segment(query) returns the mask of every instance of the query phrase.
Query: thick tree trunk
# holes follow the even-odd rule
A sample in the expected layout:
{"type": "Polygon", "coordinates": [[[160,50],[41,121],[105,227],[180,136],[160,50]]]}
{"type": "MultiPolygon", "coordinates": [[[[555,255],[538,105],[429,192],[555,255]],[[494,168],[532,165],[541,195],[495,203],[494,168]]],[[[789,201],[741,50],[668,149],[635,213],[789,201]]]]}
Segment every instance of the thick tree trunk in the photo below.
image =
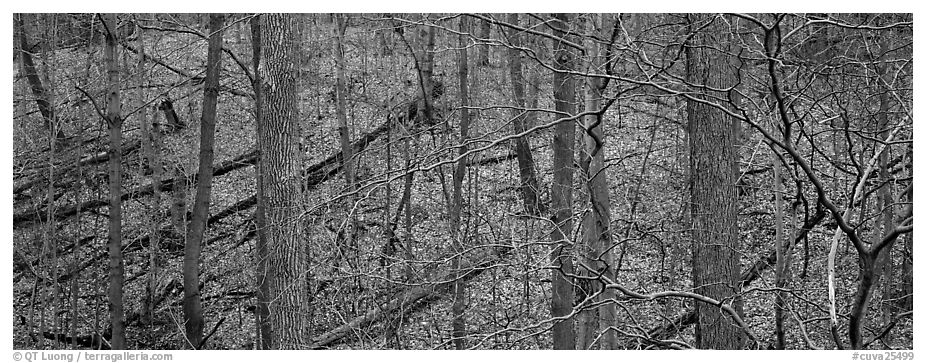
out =
{"type": "Polygon", "coordinates": [[[297,82],[297,71],[299,46],[294,15],[288,14],[267,14],[261,16],[261,29],[262,33],[260,77],[263,102],[259,124],[258,142],[261,155],[261,175],[266,206],[266,231],[268,255],[267,274],[269,281],[269,318],[273,333],[272,349],[303,349],[311,340],[308,329],[309,299],[307,286],[308,276],[308,253],[301,211],[304,207],[301,166],[303,162],[302,151],[299,146],[301,131],[298,123],[297,82]]]}
{"type": "Polygon", "coordinates": [[[223,29],[225,16],[219,13],[210,15],[209,29],[210,33],[207,57],[207,64],[201,122],[199,165],[199,176],[190,224],[184,250],[183,267],[184,295],[183,308],[187,338],[192,349],[202,349],[204,322],[200,292],[199,263],[206,226],[212,189],[215,131],[218,91],[221,66],[221,54],[223,29]]]}
{"type": "MultiPolygon", "coordinates": [[[[611,252],[612,244],[610,226],[611,220],[609,190],[605,165],[605,138],[602,114],[585,115],[584,154],[582,163],[588,194],[589,212],[583,219],[582,235],[584,262],[596,271],[583,271],[586,276],[594,279],[599,273],[612,280],[616,278],[613,258],[611,252]]],[[[613,289],[606,289],[594,301],[602,304],[599,308],[584,310],[578,317],[577,349],[589,349],[600,333],[599,343],[602,349],[618,349],[617,332],[607,329],[616,325],[617,312],[615,303],[606,301],[614,299],[616,294],[613,289]]],[[[601,81],[596,78],[586,78],[586,111],[595,111],[601,108],[601,81]]],[[[589,41],[586,47],[590,67],[596,67],[600,64],[598,45],[589,41]]],[[[594,15],[587,30],[591,34],[597,34],[600,27],[600,15],[594,15]]],[[[591,284],[589,294],[597,292],[603,288],[597,281],[591,284]]]]}
{"type": "MultiPolygon", "coordinates": [[[[269,305],[270,295],[267,274],[269,252],[267,248],[266,225],[266,206],[264,197],[257,197],[256,202],[255,223],[257,240],[256,257],[256,292],[256,321],[258,337],[258,350],[271,350],[273,340],[271,326],[269,320],[269,305]]],[[[262,15],[258,14],[250,20],[251,29],[254,77],[253,89],[255,96],[255,106],[256,134],[261,135],[261,111],[263,107],[263,98],[261,90],[261,76],[259,70],[261,56],[262,36],[260,27],[262,15]]],[[[256,172],[257,196],[265,195],[261,162],[255,164],[256,172]]]]}
{"type": "MultiPolygon", "coordinates": [[[[695,292],[720,301],[734,300],[734,309],[742,315],[742,301],[738,295],[741,289],[740,283],[737,217],[738,208],[737,193],[735,185],[738,175],[734,136],[734,120],[715,108],[695,102],[688,102],[687,108],[688,118],[690,168],[692,263],[693,284],[695,292]]],[[[716,25],[692,35],[690,45],[686,49],[687,81],[701,92],[708,93],[707,97],[726,99],[726,95],[714,93],[706,88],[721,89],[733,86],[732,75],[736,74],[731,65],[720,55],[709,51],[709,45],[727,44],[729,40],[716,25]]],[[[746,335],[727,315],[715,307],[698,302],[696,306],[698,323],[696,327],[696,347],[703,349],[743,349],[746,335]]],[[[697,16],[699,24],[712,19],[697,16]]]]}
{"type": "MultiPolygon", "coordinates": [[[[574,301],[574,293],[571,281],[566,274],[573,274],[574,270],[570,245],[570,237],[573,227],[573,159],[575,140],[575,123],[570,121],[560,123],[555,126],[553,140],[553,184],[551,190],[552,221],[555,225],[550,234],[553,249],[551,261],[554,268],[551,272],[552,288],[551,315],[562,320],[557,321],[552,328],[554,350],[575,349],[575,336],[572,318],[562,318],[571,314],[574,301]]],[[[554,53],[556,71],[554,75],[554,109],[562,115],[575,115],[575,80],[568,72],[573,69],[573,56],[564,45],[557,44],[554,53]]],[[[557,36],[565,37],[569,21],[569,14],[557,14],[551,23],[557,36]]]]}
{"type": "MultiPolygon", "coordinates": [[[[485,67],[490,65],[489,52],[489,47],[488,42],[483,42],[479,47],[478,58],[477,62],[480,67],[485,67]]],[[[480,24],[480,31],[479,38],[484,39],[488,39],[491,35],[491,26],[490,22],[484,20],[479,22],[480,24]]]]}
{"type": "MultiPolygon", "coordinates": [[[[512,46],[508,48],[508,63],[513,99],[515,106],[511,111],[511,115],[514,120],[514,131],[521,134],[531,126],[527,124],[527,116],[528,112],[524,110],[526,106],[525,93],[525,82],[522,69],[520,54],[521,41],[520,34],[512,29],[509,39],[512,46]]],[[[537,196],[539,188],[537,178],[535,174],[533,157],[530,147],[529,137],[525,135],[515,139],[515,150],[517,154],[520,182],[520,191],[524,203],[525,213],[533,215],[541,214],[541,205],[537,196]]],[[[513,13],[508,15],[508,22],[512,24],[518,24],[518,14],[513,13]]]]}
{"type": "Polygon", "coordinates": [[[109,239],[108,243],[109,255],[109,290],[108,295],[110,307],[112,330],[112,338],[111,345],[113,349],[126,349],[124,304],[123,306],[123,293],[124,271],[122,251],[122,205],[121,201],[122,171],[121,161],[122,127],[123,121],[121,113],[120,92],[120,80],[119,67],[116,62],[115,48],[117,43],[115,31],[116,19],[115,14],[107,14],[102,16],[106,30],[105,62],[107,67],[107,79],[109,87],[107,97],[106,120],[108,124],[111,151],[109,161],[109,239]]]}

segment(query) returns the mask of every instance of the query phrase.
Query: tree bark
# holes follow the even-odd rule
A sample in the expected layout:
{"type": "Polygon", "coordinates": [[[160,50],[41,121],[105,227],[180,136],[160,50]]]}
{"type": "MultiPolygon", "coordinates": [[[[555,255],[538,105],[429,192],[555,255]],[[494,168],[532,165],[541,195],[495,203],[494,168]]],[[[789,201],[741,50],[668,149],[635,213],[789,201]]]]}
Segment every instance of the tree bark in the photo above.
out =
{"type": "Polygon", "coordinates": [[[262,198],[266,199],[266,229],[268,256],[267,273],[269,281],[269,318],[273,333],[272,349],[297,349],[305,347],[311,341],[308,328],[309,299],[307,285],[308,277],[308,254],[301,212],[304,202],[300,172],[303,159],[299,144],[301,132],[298,122],[299,111],[296,96],[298,91],[297,72],[299,46],[294,15],[288,14],[267,14],[261,16],[261,29],[262,33],[260,77],[263,102],[258,131],[258,143],[261,154],[261,176],[264,188],[262,198]]]}
{"type": "MultiPolygon", "coordinates": [[[[478,61],[478,65],[482,67],[486,67],[490,65],[489,52],[489,47],[488,42],[484,42],[479,46],[478,61]]],[[[480,24],[480,31],[479,38],[484,39],[488,39],[491,35],[491,26],[490,22],[484,20],[479,22],[480,24]]]]}
{"type": "MultiPolygon", "coordinates": [[[[525,93],[525,82],[522,69],[520,54],[521,41],[520,34],[512,29],[509,39],[511,45],[508,49],[508,59],[509,73],[512,90],[512,95],[515,106],[511,111],[511,115],[514,120],[514,132],[521,133],[528,129],[525,93]]],[[[537,178],[535,174],[533,157],[530,146],[529,137],[525,135],[515,139],[515,150],[517,154],[520,182],[520,190],[526,214],[539,215],[542,211],[537,195],[539,188],[537,178]]],[[[508,15],[508,22],[512,24],[518,24],[518,14],[513,13],[508,15]]]]}
{"type": "MultiPolygon", "coordinates": [[[[582,163],[588,194],[589,212],[583,219],[582,239],[585,264],[597,270],[583,272],[589,278],[596,278],[600,274],[612,280],[616,278],[613,258],[611,252],[612,245],[610,225],[611,220],[609,190],[605,165],[605,135],[603,129],[603,113],[585,116],[584,154],[582,163]]],[[[617,332],[607,329],[616,325],[617,312],[615,303],[609,301],[615,298],[616,292],[612,289],[606,289],[594,301],[603,304],[596,309],[589,309],[582,312],[578,318],[577,349],[589,349],[596,338],[596,330],[600,335],[601,349],[618,349],[617,332]]],[[[601,108],[601,79],[589,77],[586,81],[586,111],[595,111],[601,108]]],[[[590,67],[598,67],[600,63],[598,45],[593,42],[587,42],[586,47],[590,67]]],[[[591,34],[600,34],[600,14],[593,14],[587,31],[591,34]]],[[[589,294],[597,292],[603,288],[599,282],[593,280],[589,294]]]]}
{"type": "MultiPolygon", "coordinates": [[[[736,184],[738,172],[733,119],[715,108],[695,102],[688,102],[687,107],[688,118],[691,204],[692,273],[694,289],[696,293],[721,301],[734,300],[734,309],[742,316],[742,302],[740,296],[739,265],[737,216],[738,210],[736,184]]],[[[690,44],[686,49],[687,81],[700,92],[721,99],[728,99],[725,95],[707,89],[720,89],[732,86],[735,81],[730,77],[736,73],[728,61],[708,50],[710,45],[727,44],[730,40],[716,24],[690,36],[690,44]]],[[[697,319],[696,332],[696,347],[703,349],[743,349],[745,341],[743,331],[727,316],[715,307],[696,302],[697,319]]],[[[693,15],[697,24],[716,20],[705,16],[693,15]]]]}
{"type": "MultiPolygon", "coordinates": [[[[575,140],[575,122],[560,122],[555,126],[553,140],[553,184],[551,190],[552,221],[554,225],[550,237],[553,247],[551,261],[554,268],[551,272],[552,287],[551,316],[563,319],[555,322],[552,329],[553,339],[553,348],[558,350],[575,349],[575,335],[572,318],[564,318],[573,312],[574,294],[571,279],[566,276],[574,273],[569,238],[573,228],[573,159],[575,140]]],[[[554,73],[554,108],[561,115],[575,115],[575,80],[568,72],[572,70],[574,60],[570,50],[563,45],[557,43],[554,53],[556,71],[554,73]]],[[[556,14],[551,24],[557,36],[565,37],[570,18],[568,14],[556,14]]]]}
{"type": "MultiPolygon", "coordinates": [[[[893,182],[888,180],[892,177],[889,164],[890,158],[889,147],[881,153],[879,158],[880,176],[884,183],[878,191],[878,205],[881,212],[880,222],[881,226],[880,239],[885,239],[894,227],[894,210],[895,206],[893,194],[893,182]]],[[[890,324],[894,316],[894,263],[892,255],[893,248],[887,248],[882,251],[877,262],[880,269],[881,308],[882,312],[881,326],[886,326],[890,324]]],[[[879,87],[881,92],[879,96],[880,107],[877,125],[882,139],[888,139],[890,131],[890,118],[888,113],[890,109],[890,102],[889,89],[879,87]]],[[[892,343],[891,331],[887,331],[881,339],[889,350],[892,343]]],[[[879,73],[884,74],[885,69],[879,69],[879,73]]],[[[882,49],[887,48],[886,44],[882,44],[882,49]]],[[[882,78],[886,84],[888,80],[882,78]]]]}
{"type": "MultiPolygon", "coordinates": [[[[467,237],[464,232],[461,236],[462,224],[461,217],[463,200],[462,196],[463,180],[465,176],[467,162],[465,157],[461,157],[457,162],[452,179],[453,188],[452,201],[450,208],[450,219],[452,240],[455,256],[452,262],[452,271],[459,271],[467,237]]],[[[461,108],[458,156],[464,156],[468,149],[466,145],[470,123],[468,84],[468,64],[467,49],[468,43],[466,37],[460,34],[459,39],[458,80],[461,108]]],[[[452,327],[453,345],[458,350],[466,349],[466,323],[464,315],[466,282],[459,276],[455,276],[453,287],[453,297],[452,312],[453,318],[452,327]]],[[[469,33],[471,26],[471,17],[460,17],[460,31],[464,34],[469,33]]]]}
{"type": "Polygon", "coordinates": [[[792,244],[786,242],[786,238],[784,230],[784,210],[782,196],[784,187],[781,176],[782,164],[774,152],[772,156],[774,179],[773,185],[775,200],[774,204],[775,222],[776,263],[775,274],[775,287],[780,290],[775,291],[775,305],[774,309],[775,321],[776,348],[781,351],[786,349],[787,328],[786,324],[785,307],[787,301],[785,289],[790,278],[790,248],[792,244]]]}
{"type": "Polygon", "coordinates": [[[433,28],[424,26],[418,30],[418,43],[420,48],[418,58],[419,85],[422,102],[418,103],[417,115],[424,115],[423,123],[427,125],[433,124],[433,103],[432,90],[433,92],[432,79],[433,73],[435,38],[435,32],[433,28]]]}
{"type": "Polygon", "coordinates": [[[208,43],[207,64],[201,122],[199,165],[199,176],[190,224],[184,250],[183,267],[184,294],[183,307],[186,335],[192,349],[202,349],[204,322],[200,289],[199,266],[203,240],[208,216],[212,185],[216,118],[219,81],[221,66],[221,51],[225,14],[217,13],[210,15],[209,29],[210,35],[208,43]]]}
{"type": "Polygon", "coordinates": [[[126,348],[125,321],[123,295],[124,269],[122,251],[122,205],[121,200],[122,170],[121,161],[122,127],[123,121],[121,113],[120,94],[120,74],[115,52],[117,42],[115,33],[116,19],[115,14],[102,15],[106,33],[105,60],[107,71],[108,90],[106,116],[110,141],[109,176],[109,222],[108,226],[109,234],[108,248],[109,252],[109,290],[108,294],[112,328],[111,348],[120,350],[126,348]]]}
{"type": "MultiPolygon", "coordinates": [[[[269,285],[269,280],[267,275],[269,252],[267,248],[266,225],[266,206],[264,197],[257,197],[256,201],[255,222],[257,242],[256,255],[256,283],[257,287],[256,321],[258,337],[258,350],[271,350],[273,340],[272,329],[269,319],[269,302],[270,298],[269,285]]],[[[254,82],[252,86],[255,96],[255,106],[256,134],[261,135],[263,99],[261,88],[261,76],[259,70],[261,56],[262,38],[260,24],[262,15],[258,14],[250,20],[254,75],[254,82]]],[[[262,164],[258,161],[255,165],[256,171],[257,196],[265,196],[265,188],[263,182],[262,164]]]]}

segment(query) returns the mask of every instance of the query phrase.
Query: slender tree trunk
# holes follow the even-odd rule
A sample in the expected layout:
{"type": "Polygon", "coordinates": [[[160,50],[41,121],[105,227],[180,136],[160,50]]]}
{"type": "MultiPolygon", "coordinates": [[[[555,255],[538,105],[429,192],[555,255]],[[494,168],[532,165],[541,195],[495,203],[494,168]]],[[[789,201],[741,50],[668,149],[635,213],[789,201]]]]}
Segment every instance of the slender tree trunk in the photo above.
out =
{"type": "MultiPolygon", "coordinates": [[[[912,246],[913,235],[912,230],[904,239],[904,255],[901,269],[903,280],[901,305],[905,310],[910,311],[913,309],[913,270],[912,266],[913,262],[913,244],[912,246]]],[[[911,203],[912,201],[912,193],[908,196],[911,203]]]]}
{"type": "Polygon", "coordinates": [[[143,161],[140,170],[143,175],[148,171],[152,174],[150,181],[153,188],[151,205],[146,209],[149,216],[147,229],[150,237],[148,251],[148,270],[146,274],[145,295],[142,310],[142,321],[149,326],[153,323],[159,277],[160,264],[158,255],[160,238],[159,218],[161,201],[160,184],[163,174],[159,156],[160,148],[160,134],[158,126],[158,111],[153,112],[153,120],[148,121],[148,109],[145,104],[147,97],[145,90],[147,85],[148,75],[145,69],[146,63],[144,40],[144,29],[136,26],[139,55],[136,69],[137,83],[137,96],[136,103],[140,108],[139,112],[141,120],[142,138],[141,144],[143,161]]]}
{"type": "Polygon", "coordinates": [[[792,244],[786,240],[791,238],[785,235],[784,228],[784,213],[782,197],[784,185],[782,184],[781,171],[782,166],[780,160],[774,155],[772,155],[774,179],[773,185],[775,198],[774,209],[775,207],[775,230],[776,254],[775,277],[775,285],[778,290],[775,293],[775,324],[776,346],[777,350],[782,350],[786,349],[787,328],[786,324],[785,307],[787,303],[786,294],[783,290],[787,287],[788,281],[790,278],[790,248],[792,244]]]}
{"type": "Polygon", "coordinates": [[[414,258],[414,251],[415,245],[412,233],[411,216],[411,203],[412,191],[414,183],[414,172],[412,171],[410,143],[411,134],[407,132],[404,144],[404,161],[406,174],[404,180],[403,191],[397,212],[395,226],[397,223],[398,219],[402,212],[402,208],[405,207],[404,220],[404,243],[405,257],[407,261],[405,271],[406,281],[412,281],[413,277],[413,271],[411,264],[414,258]]]}
{"type": "Polygon", "coordinates": [[[301,219],[304,199],[301,184],[302,151],[299,146],[301,131],[298,123],[299,110],[296,96],[298,91],[297,72],[299,44],[295,16],[290,14],[266,14],[261,16],[261,27],[262,35],[260,72],[263,103],[258,131],[258,143],[261,154],[261,176],[264,188],[262,197],[266,201],[266,230],[268,254],[267,275],[269,282],[269,318],[273,333],[272,349],[297,349],[307,346],[311,339],[309,335],[308,253],[303,223],[301,219]]]}
{"type": "Polygon", "coordinates": [[[109,299],[112,329],[111,347],[117,350],[126,349],[125,324],[123,296],[124,269],[122,251],[122,206],[121,199],[122,171],[121,160],[122,128],[123,120],[121,115],[119,66],[116,62],[116,14],[106,14],[102,16],[106,31],[105,61],[107,68],[107,80],[109,86],[107,100],[106,120],[109,128],[110,148],[109,169],[109,192],[110,196],[109,211],[109,239],[108,243],[109,257],[109,299]]]}
{"type": "MultiPolygon", "coordinates": [[[[573,159],[575,140],[575,122],[569,121],[560,123],[555,126],[553,140],[553,184],[551,190],[552,221],[555,225],[550,234],[553,249],[551,261],[554,268],[551,272],[552,288],[551,315],[555,318],[562,318],[572,313],[574,299],[574,294],[571,279],[566,276],[574,272],[569,240],[573,227],[573,159]]],[[[568,72],[573,69],[573,56],[565,45],[557,44],[554,52],[555,66],[558,71],[554,72],[554,109],[561,114],[570,115],[575,114],[575,80],[568,72]]],[[[555,323],[552,330],[553,338],[553,348],[558,350],[575,349],[575,335],[572,318],[565,318],[555,323]]],[[[568,14],[557,14],[551,23],[557,36],[564,37],[570,20],[568,14]]]]}
{"type": "MultiPolygon", "coordinates": [[[[879,158],[880,176],[885,183],[878,191],[878,204],[881,215],[880,221],[881,225],[880,239],[884,238],[894,229],[894,211],[893,182],[889,181],[891,177],[890,166],[890,149],[888,148],[881,153],[879,158]]],[[[892,252],[893,248],[889,248],[882,251],[877,262],[881,269],[881,307],[882,313],[881,326],[887,326],[892,321],[894,313],[894,286],[893,282],[894,266],[892,252]]],[[[879,98],[880,104],[878,128],[881,136],[882,140],[889,138],[890,129],[889,118],[890,98],[888,89],[882,89],[879,98]]],[[[892,343],[892,335],[889,330],[881,339],[889,350],[892,343]]],[[[881,49],[887,48],[885,43],[881,49]]],[[[885,70],[878,70],[883,74],[885,70]]]]}
{"type": "MultiPolygon", "coordinates": [[[[256,264],[257,272],[257,294],[256,322],[258,337],[258,350],[271,350],[273,340],[271,327],[269,319],[269,303],[270,299],[269,282],[267,274],[268,268],[269,252],[267,246],[266,225],[266,203],[264,198],[258,197],[256,207],[255,224],[257,240],[256,264]]],[[[259,136],[262,131],[262,119],[263,98],[261,90],[261,76],[259,69],[261,56],[262,36],[260,27],[262,15],[258,14],[250,20],[252,42],[254,81],[253,88],[255,95],[255,108],[256,132],[259,136]]],[[[264,196],[265,192],[262,163],[258,162],[256,166],[256,173],[258,196],[264,196]]]]}
{"type": "Polygon", "coordinates": [[[199,263],[211,196],[214,153],[214,148],[217,102],[221,64],[221,51],[225,14],[218,13],[210,15],[209,29],[210,33],[207,57],[207,65],[201,121],[199,168],[199,176],[190,224],[184,250],[183,269],[184,293],[183,308],[187,338],[193,349],[202,349],[204,322],[200,292],[199,263]]]}
{"type": "MultiPolygon", "coordinates": [[[[508,48],[509,72],[513,99],[515,106],[511,111],[514,122],[514,129],[516,133],[521,133],[528,129],[526,122],[528,112],[523,109],[526,107],[524,79],[521,62],[520,53],[521,42],[520,35],[517,31],[512,30],[508,38],[512,46],[508,48]]],[[[526,214],[537,215],[541,213],[541,207],[537,195],[539,188],[534,169],[534,161],[530,146],[529,137],[525,135],[515,139],[515,149],[517,156],[520,180],[520,189],[526,214]]],[[[518,24],[518,14],[513,13],[508,15],[508,22],[512,24],[518,24]]]]}
{"type": "Polygon", "coordinates": [[[345,71],[346,65],[344,57],[344,37],[347,26],[347,14],[335,14],[336,20],[336,49],[335,53],[336,59],[336,109],[338,120],[338,131],[341,148],[343,164],[343,172],[347,186],[347,192],[352,195],[348,199],[348,217],[347,230],[338,242],[342,244],[339,249],[347,260],[349,264],[356,259],[357,246],[355,240],[358,227],[356,216],[351,210],[357,198],[352,194],[357,188],[347,115],[347,105],[346,96],[347,92],[345,71]]]}
{"type": "Polygon", "coordinates": [[[435,39],[434,28],[424,26],[417,31],[418,35],[418,44],[421,49],[418,58],[419,66],[418,64],[420,94],[422,98],[422,102],[418,103],[417,115],[424,115],[424,123],[429,125],[433,123],[433,114],[432,82],[433,72],[435,39]]]}
{"type": "MultiPolygon", "coordinates": [[[[687,106],[688,120],[690,169],[692,262],[693,287],[696,293],[721,301],[734,301],[734,310],[742,314],[742,302],[740,296],[740,256],[738,252],[738,233],[737,222],[738,204],[735,184],[738,176],[733,119],[713,107],[689,101],[687,106]]],[[[688,82],[708,94],[712,92],[701,86],[717,89],[727,88],[733,85],[732,75],[736,74],[729,63],[718,54],[712,54],[706,45],[725,44],[730,41],[715,24],[691,36],[689,46],[685,48],[688,82]]],[[[702,349],[743,349],[746,335],[736,324],[717,307],[697,302],[696,307],[698,321],[695,332],[696,346],[702,349]]],[[[703,16],[694,15],[698,24],[711,20],[703,16]]],[[[717,99],[727,99],[726,95],[716,94],[717,99]]]]}
{"type": "MultiPolygon", "coordinates": [[[[461,233],[462,228],[461,217],[463,200],[462,196],[463,182],[466,170],[467,158],[464,157],[457,161],[456,167],[453,173],[453,187],[452,202],[450,208],[450,220],[453,245],[455,256],[452,262],[452,270],[460,271],[462,254],[465,248],[466,235],[461,233]]],[[[467,53],[468,41],[462,34],[459,38],[459,48],[458,70],[459,90],[461,106],[460,129],[458,156],[464,155],[468,149],[466,145],[470,123],[468,84],[468,60],[467,53]]],[[[466,348],[466,323],[464,315],[466,282],[458,275],[453,285],[453,303],[452,307],[453,323],[453,342],[456,349],[461,350],[466,348]]],[[[460,17],[460,31],[465,34],[471,31],[471,17],[460,17]]]]}

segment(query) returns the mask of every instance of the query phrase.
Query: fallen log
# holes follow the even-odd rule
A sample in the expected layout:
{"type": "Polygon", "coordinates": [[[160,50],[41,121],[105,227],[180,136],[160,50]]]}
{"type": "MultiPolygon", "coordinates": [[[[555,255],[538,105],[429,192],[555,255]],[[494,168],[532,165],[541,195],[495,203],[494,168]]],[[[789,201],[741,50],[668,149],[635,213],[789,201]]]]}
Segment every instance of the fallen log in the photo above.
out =
{"type": "MultiPolygon", "coordinates": [[[[66,160],[60,162],[55,165],[57,175],[64,175],[70,172],[79,166],[87,167],[107,162],[109,158],[109,151],[103,151],[90,155],[85,155],[75,162],[72,158],[71,161],[66,160]]],[[[24,193],[29,189],[40,183],[47,183],[47,165],[36,167],[35,175],[26,176],[26,180],[14,186],[13,192],[14,196],[24,193]]],[[[140,149],[140,140],[133,140],[123,144],[123,158],[134,153],[140,149]]],[[[56,188],[60,186],[57,182],[56,188]]]]}
{"type": "Polygon", "coordinates": [[[94,349],[105,350],[110,350],[111,348],[108,342],[111,338],[111,332],[106,332],[101,336],[97,334],[73,337],[63,333],[55,333],[44,331],[43,333],[43,337],[50,340],[54,340],[69,345],[75,342],[77,346],[94,349]]]}
{"type": "Polygon", "coordinates": [[[426,303],[437,301],[449,291],[457,279],[464,281],[472,280],[488,269],[507,258],[511,251],[511,247],[502,247],[499,252],[495,247],[479,247],[469,250],[476,252],[472,254],[463,253],[459,271],[454,271],[449,269],[450,258],[439,260],[446,263],[436,263],[430,267],[425,275],[429,277],[417,285],[398,292],[389,302],[366,313],[346,323],[315,337],[308,349],[324,349],[336,343],[343,342],[355,336],[350,333],[357,329],[377,323],[396,312],[420,308],[419,303],[426,303]],[[460,277],[454,278],[455,274],[460,277]]]}
{"type": "MultiPolygon", "coordinates": [[[[318,184],[329,178],[340,170],[341,153],[339,152],[322,161],[312,165],[304,170],[309,184],[318,184]]],[[[237,157],[214,166],[213,171],[213,176],[218,177],[244,167],[254,165],[259,159],[259,151],[252,150],[237,157]]],[[[81,212],[85,212],[109,205],[109,198],[102,198],[55,208],[53,218],[57,220],[74,216],[81,212]]],[[[14,228],[27,226],[34,223],[47,221],[48,215],[46,208],[42,207],[38,207],[14,214],[13,222],[14,228]]],[[[360,152],[389,129],[389,123],[386,123],[356,140],[353,144],[355,154],[360,152]]],[[[134,199],[153,194],[154,190],[153,184],[147,184],[125,193],[120,197],[124,201],[134,199]]],[[[161,180],[159,191],[171,191],[180,180],[175,178],[161,180]]],[[[199,177],[198,172],[187,178],[187,185],[195,185],[199,177]]]]}

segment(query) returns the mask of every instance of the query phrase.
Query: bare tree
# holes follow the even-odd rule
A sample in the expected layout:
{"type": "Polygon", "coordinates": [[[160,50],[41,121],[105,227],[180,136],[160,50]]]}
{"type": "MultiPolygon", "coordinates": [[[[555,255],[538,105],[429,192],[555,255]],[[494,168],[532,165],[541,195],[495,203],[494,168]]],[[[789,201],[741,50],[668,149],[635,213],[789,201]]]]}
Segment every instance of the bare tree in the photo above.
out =
{"type": "Polygon", "coordinates": [[[126,349],[125,322],[123,295],[124,271],[122,248],[122,203],[121,199],[122,175],[122,129],[123,119],[121,114],[120,91],[121,78],[116,55],[117,40],[116,35],[116,14],[101,15],[106,33],[105,59],[108,85],[107,96],[106,119],[109,130],[110,151],[109,164],[109,278],[109,299],[112,329],[112,336],[111,345],[113,349],[126,349]]]}
{"type": "Polygon", "coordinates": [[[207,58],[207,65],[201,121],[199,164],[199,176],[194,204],[184,251],[183,267],[184,297],[183,307],[186,333],[192,349],[202,349],[204,322],[200,292],[199,265],[211,197],[213,168],[217,103],[221,65],[222,40],[225,15],[220,13],[210,15],[209,29],[210,33],[207,58]]]}
{"type": "MultiPolygon", "coordinates": [[[[573,227],[573,185],[574,175],[573,160],[575,141],[575,122],[561,122],[555,126],[553,141],[553,184],[551,190],[551,206],[554,226],[550,234],[550,238],[553,245],[551,278],[553,282],[553,295],[551,303],[551,313],[553,317],[563,319],[554,323],[552,332],[554,349],[575,349],[574,320],[569,317],[573,311],[574,292],[569,276],[575,273],[569,247],[569,240],[573,227]]],[[[556,70],[554,74],[554,101],[556,111],[562,115],[575,115],[575,79],[569,72],[574,69],[574,59],[571,50],[557,42],[554,52],[554,57],[556,70]]],[[[570,20],[569,14],[555,14],[551,24],[557,37],[566,37],[570,20]]]]}

